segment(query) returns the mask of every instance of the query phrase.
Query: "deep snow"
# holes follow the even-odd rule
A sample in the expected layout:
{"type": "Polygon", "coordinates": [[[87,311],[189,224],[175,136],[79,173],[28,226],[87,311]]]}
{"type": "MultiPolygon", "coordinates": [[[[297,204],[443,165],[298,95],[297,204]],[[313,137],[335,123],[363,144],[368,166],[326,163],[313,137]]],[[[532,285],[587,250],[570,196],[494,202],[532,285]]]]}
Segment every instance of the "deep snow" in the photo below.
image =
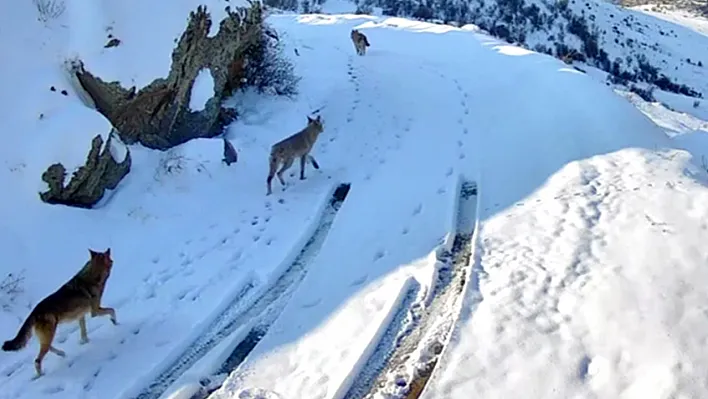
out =
{"type": "MultiPolygon", "coordinates": [[[[688,116],[634,99],[641,111],[611,87],[552,58],[505,44],[466,27],[461,29],[394,18],[341,15],[276,15],[269,17],[302,79],[298,98],[291,100],[245,93],[232,100],[242,116],[225,133],[239,151],[239,162],[228,167],[221,162],[221,139],[197,139],[162,153],[132,146],[133,170],[99,210],[80,210],[42,204],[37,196],[41,172],[54,160],[74,165],[95,134],[109,134],[105,119],[82,104],[63,70],[64,59],[79,54],[100,76],[139,86],[167,73],[172,45],[198,1],[183,1],[165,10],[152,3],[132,1],[126,7],[100,2],[86,8],[73,1],[64,15],[46,26],[37,21],[31,4],[0,4],[0,29],[16,32],[14,40],[0,39],[2,54],[17,54],[0,65],[5,90],[0,93],[0,116],[6,123],[0,181],[11,190],[0,209],[0,250],[6,256],[2,274],[26,271],[23,289],[0,314],[0,337],[11,338],[32,306],[74,274],[92,249],[111,248],[116,263],[103,302],[116,308],[120,326],[99,318],[88,320],[91,343],[79,347],[77,325],[62,326],[55,345],[67,351],[67,358],[46,357],[44,378],[32,381],[36,339],[22,352],[0,354],[0,398],[113,398],[190,396],[204,378],[217,374],[252,329],[266,333],[212,398],[342,398],[366,369],[388,333],[403,334],[416,323],[414,307],[424,310],[441,271],[439,257],[451,249],[462,180],[477,183],[470,262],[459,302],[435,316],[454,327],[423,397],[511,397],[519,392],[532,397],[702,397],[708,392],[708,359],[702,350],[708,340],[706,217],[706,172],[700,169],[700,149],[665,133],[688,116]],[[322,169],[307,168],[305,181],[298,180],[295,165],[284,192],[276,182],[273,196],[265,197],[268,150],[273,143],[302,128],[309,113],[319,108],[326,127],[313,151],[322,169]],[[303,272],[253,318],[245,317],[296,262],[303,272]],[[191,354],[195,352],[165,392],[149,388],[156,378],[191,354]],[[366,57],[356,57],[348,32],[360,28],[372,42],[366,57]],[[336,214],[328,213],[331,194],[341,182],[352,186],[336,214]],[[154,21],[159,12],[161,29],[152,37],[133,27],[154,21]],[[104,49],[106,25],[122,43],[117,47],[104,49]],[[298,257],[316,240],[317,253],[298,257]],[[73,127],[71,141],[56,142],[73,127]]],[[[410,383],[425,354],[411,356],[399,374],[385,377],[390,393],[396,384],[410,383]]],[[[702,113],[691,119],[700,127],[702,113]]]]}

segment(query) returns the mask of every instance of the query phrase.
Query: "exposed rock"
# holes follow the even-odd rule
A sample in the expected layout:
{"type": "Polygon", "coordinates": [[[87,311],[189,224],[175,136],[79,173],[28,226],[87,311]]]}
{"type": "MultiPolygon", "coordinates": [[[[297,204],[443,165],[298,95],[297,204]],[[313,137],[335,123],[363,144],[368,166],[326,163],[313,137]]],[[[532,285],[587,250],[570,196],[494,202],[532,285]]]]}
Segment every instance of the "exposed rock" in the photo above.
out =
{"type": "Polygon", "coordinates": [[[85,164],[74,172],[68,185],[64,186],[66,171],[64,166],[60,163],[52,164],[42,175],[42,180],[48,184],[49,190],[40,194],[41,201],[51,204],[60,204],[83,208],[92,208],[103,196],[106,189],[115,189],[120,181],[127,175],[131,167],[131,158],[130,153],[128,149],[125,158],[122,162],[117,162],[113,157],[110,151],[112,136],[111,132],[104,147],[101,135],[94,137],[92,141],[90,150],[85,164]]]}
{"type": "Polygon", "coordinates": [[[121,43],[119,39],[115,38],[111,38],[104,47],[105,48],[117,47],[121,43]]]}
{"type": "Polygon", "coordinates": [[[231,165],[231,163],[236,163],[238,160],[238,156],[236,151],[231,142],[225,138],[223,138],[223,145],[224,143],[223,152],[223,157],[222,162],[226,163],[227,167],[231,165]]]}
{"type": "Polygon", "coordinates": [[[135,87],[124,88],[117,82],[108,83],[93,75],[80,62],[75,67],[74,72],[83,87],[93,99],[99,112],[105,116],[120,133],[121,138],[127,145],[138,142],[150,148],[165,150],[194,138],[213,137],[221,133],[225,125],[233,119],[233,111],[221,109],[222,99],[243,84],[246,55],[250,49],[258,44],[261,33],[263,17],[260,3],[256,2],[250,8],[233,11],[227,6],[227,17],[221,21],[218,33],[212,37],[207,37],[212,22],[206,8],[202,6],[190,14],[189,23],[172,54],[172,65],[167,78],[159,78],[137,92],[135,87]],[[209,68],[213,78],[215,95],[207,102],[204,110],[197,112],[188,109],[194,79],[202,68],[209,68]]]}

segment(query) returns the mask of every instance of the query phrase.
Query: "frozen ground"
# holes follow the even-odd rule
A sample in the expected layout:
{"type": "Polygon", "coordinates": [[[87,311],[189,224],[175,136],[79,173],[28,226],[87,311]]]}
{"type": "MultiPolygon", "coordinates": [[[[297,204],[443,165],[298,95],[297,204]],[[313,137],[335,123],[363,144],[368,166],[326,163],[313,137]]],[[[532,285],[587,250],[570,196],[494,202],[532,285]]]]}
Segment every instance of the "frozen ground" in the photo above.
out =
{"type": "MultiPolygon", "coordinates": [[[[115,263],[103,300],[118,311],[118,327],[101,318],[88,320],[91,344],[80,346],[76,324],[61,327],[56,345],[69,353],[66,359],[47,356],[44,377],[32,382],[36,339],[23,352],[0,354],[0,398],[202,398],[211,393],[212,398],[400,398],[430,374],[423,398],[510,397],[521,391],[532,397],[703,397],[707,392],[708,298],[706,180],[697,147],[676,141],[705,122],[700,113],[690,116],[639,101],[641,111],[609,86],[552,58],[511,46],[470,30],[392,18],[345,15],[275,15],[269,18],[292,57],[302,78],[299,98],[291,100],[244,94],[233,100],[243,116],[226,133],[239,152],[239,162],[228,167],[221,162],[221,139],[198,139],[163,153],[132,146],[133,170],[99,210],[79,210],[41,204],[37,195],[40,173],[55,159],[72,163],[93,134],[105,134],[105,121],[82,104],[60,68],[65,56],[79,54],[108,78],[141,85],[167,72],[171,47],[197,2],[182,1],[164,13],[165,30],[150,38],[131,27],[155,21],[155,3],[134,1],[124,10],[103,1],[86,10],[73,2],[60,19],[41,24],[31,3],[0,5],[0,32],[13,31],[13,40],[0,39],[2,54],[16,54],[1,64],[0,116],[6,123],[0,180],[9,190],[0,209],[0,250],[5,256],[2,273],[25,273],[21,293],[1,297],[0,336],[11,338],[31,307],[74,274],[92,249],[111,247],[115,263]],[[309,113],[319,108],[326,127],[313,151],[322,169],[307,169],[307,181],[291,174],[287,191],[275,182],[273,197],[264,196],[269,145],[302,128],[309,113]],[[348,32],[356,26],[368,36],[371,46],[366,57],[356,57],[348,32]],[[118,47],[103,49],[106,23],[122,42],[118,47]],[[48,145],[74,125],[73,146],[48,145]]],[[[665,99],[676,111],[685,99],[665,99]]]]}

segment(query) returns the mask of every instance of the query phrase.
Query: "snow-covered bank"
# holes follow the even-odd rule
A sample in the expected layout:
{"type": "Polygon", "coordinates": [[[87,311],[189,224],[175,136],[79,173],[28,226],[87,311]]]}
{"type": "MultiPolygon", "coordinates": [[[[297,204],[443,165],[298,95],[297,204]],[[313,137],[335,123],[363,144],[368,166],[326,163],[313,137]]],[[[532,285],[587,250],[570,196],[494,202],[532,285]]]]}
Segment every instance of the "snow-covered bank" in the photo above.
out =
{"type": "Polygon", "coordinates": [[[483,299],[474,313],[465,312],[454,342],[446,349],[446,358],[425,398],[453,398],[473,392],[485,397],[510,397],[523,390],[533,397],[702,397],[708,390],[704,376],[708,363],[702,348],[708,338],[708,322],[705,317],[708,295],[700,287],[708,278],[705,262],[708,256],[702,242],[707,239],[705,202],[707,194],[704,172],[686,163],[687,153],[675,151],[657,152],[635,149],[627,149],[569,164],[518,206],[489,217],[483,224],[480,266],[485,272],[479,287],[483,299]]]}

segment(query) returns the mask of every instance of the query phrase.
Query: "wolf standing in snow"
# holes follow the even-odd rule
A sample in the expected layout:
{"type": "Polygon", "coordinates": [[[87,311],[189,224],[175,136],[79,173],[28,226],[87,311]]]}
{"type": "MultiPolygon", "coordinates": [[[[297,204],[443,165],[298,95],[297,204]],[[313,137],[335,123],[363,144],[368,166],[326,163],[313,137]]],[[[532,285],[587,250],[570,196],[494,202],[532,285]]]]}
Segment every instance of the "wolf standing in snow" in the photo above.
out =
{"type": "Polygon", "coordinates": [[[100,304],[107,280],[110,274],[113,262],[110,256],[110,247],[104,253],[89,250],[91,258],[78,273],[56,291],[45,298],[36,305],[22,325],[15,338],[4,342],[2,346],[2,351],[17,351],[25,347],[32,334],[32,329],[36,333],[40,344],[39,353],[34,362],[37,378],[43,374],[41,366],[42,360],[49,351],[64,358],[66,352],[51,346],[58,324],[71,321],[78,320],[81,334],[80,344],[86,344],[89,340],[87,335],[85,315],[90,312],[91,317],[109,315],[113,324],[118,324],[114,308],[102,308],[100,304]]]}
{"type": "Polygon", "coordinates": [[[357,54],[361,56],[365,55],[366,51],[366,47],[369,47],[370,45],[366,36],[362,33],[355,29],[353,29],[350,35],[351,39],[354,44],[357,54]]]}
{"type": "Polygon", "coordinates": [[[319,135],[324,130],[322,118],[319,115],[314,119],[307,117],[307,126],[300,131],[286,138],[272,146],[269,161],[269,173],[267,179],[267,195],[272,194],[271,185],[272,179],[276,174],[282,186],[286,185],[282,175],[285,171],[291,167],[296,157],[300,158],[300,180],[305,180],[304,171],[306,162],[309,160],[315,169],[320,169],[317,161],[309,154],[311,151],[319,135]],[[281,164],[282,166],[278,172],[277,170],[281,164]]]}

